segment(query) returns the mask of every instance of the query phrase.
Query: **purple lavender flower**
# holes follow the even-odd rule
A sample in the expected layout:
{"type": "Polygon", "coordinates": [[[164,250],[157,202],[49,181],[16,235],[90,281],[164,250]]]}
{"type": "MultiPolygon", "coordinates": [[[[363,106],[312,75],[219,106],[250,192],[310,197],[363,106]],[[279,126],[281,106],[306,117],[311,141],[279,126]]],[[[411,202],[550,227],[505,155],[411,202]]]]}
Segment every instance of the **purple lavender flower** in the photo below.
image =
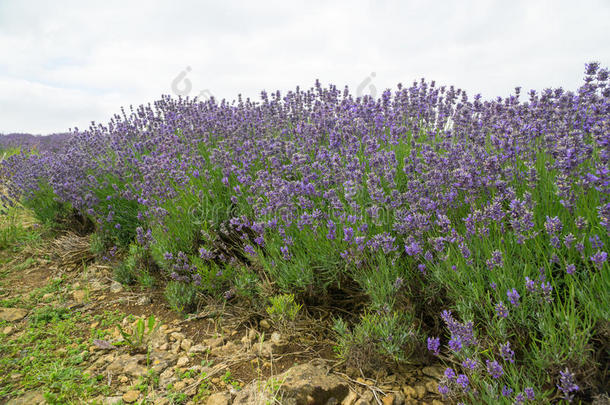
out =
{"type": "Polygon", "coordinates": [[[534,389],[530,387],[526,388],[525,387],[524,391],[526,395],[528,400],[534,400],[535,398],[535,396],[534,389]]]}
{"type": "Polygon", "coordinates": [[[458,336],[451,336],[453,337],[449,340],[448,345],[452,351],[459,352],[462,348],[462,341],[460,337],[458,336]]]}
{"type": "Polygon", "coordinates": [[[451,381],[452,380],[456,377],[456,375],[455,371],[451,368],[446,368],[444,371],[444,375],[447,379],[451,381]]]}
{"type": "Polygon", "coordinates": [[[520,296],[514,287],[512,290],[508,290],[507,292],[507,296],[512,305],[513,305],[516,307],[520,306],[519,305],[519,302],[520,296]]]}
{"type": "Polygon", "coordinates": [[[514,405],[523,405],[525,402],[525,397],[523,393],[520,393],[515,396],[514,405]]]}
{"type": "Polygon", "coordinates": [[[550,282],[541,282],[540,287],[542,295],[542,297],[545,302],[549,303],[553,301],[552,294],[553,287],[551,286],[550,282]]]}
{"type": "Polygon", "coordinates": [[[564,246],[568,249],[570,249],[575,241],[576,239],[572,233],[570,233],[564,236],[564,246]]]}
{"type": "Polygon", "coordinates": [[[534,293],[536,290],[536,286],[535,282],[528,277],[526,275],[525,280],[526,290],[530,293],[534,293]]]}
{"type": "Polygon", "coordinates": [[[439,384],[438,387],[438,392],[443,396],[445,396],[449,394],[450,390],[448,386],[446,385],[439,384]]]}
{"type": "Polygon", "coordinates": [[[504,360],[510,362],[510,363],[514,363],[514,357],[515,353],[510,347],[510,342],[507,341],[506,343],[500,346],[501,355],[504,360]]]}
{"type": "Polygon", "coordinates": [[[486,360],[486,364],[488,373],[494,378],[497,379],[503,375],[503,369],[501,365],[496,361],[494,360],[493,362],[489,360],[486,360]]]}
{"type": "Polygon", "coordinates": [[[474,370],[475,370],[478,365],[478,364],[477,360],[469,358],[466,358],[461,364],[465,369],[474,370]]]}
{"type": "Polygon", "coordinates": [[[559,390],[563,393],[563,398],[569,402],[571,402],[574,396],[572,392],[579,390],[579,386],[575,384],[574,374],[570,372],[567,367],[564,371],[560,371],[560,382],[557,386],[559,390]]]}
{"type": "Polygon", "coordinates": [[[595,265],[598,269],[601,269],[603,265],[607,260],[607,253],[603,251],[599,251],[592,255],[590,259],[595,265]]]}
{"type": "Polygon", "coordinates": [[[502,389],[502,394],[504,397],[508,397],[512,395],[513,389],[510,388],[505,385],[504,385],[502,389]]]}
{"type": "Polygon", "coordinates": [[[499,301],[496,305],[495,307],[496,313],[499,317],[503,318],[507,318],[509,313],[508,312],[507,308],[504,305],[502,301],[499,301]]]}
{"type": "Polygon", "coordinates": [[[438,356],[440,352],[439,353],[440,343],[440,338],[436,337],[436,338],[429,337],[428,339],[427,337],[427,346],[428,350],[433,352],[433,354],[438,356]]]}
{"type": "Polygon", "coordinates": [[[560,233],[562,229],[562,224],[560,220],[557,216],[552,218],[551,218],[547,216],[547,219],[544,225],[546,230],[549,235],[554,235],[560,233]]]}
{"type": "Polygon", "coordinates": [[[461,385],[462,388],[466,393],[469,389],[469,381],[468,377],[464,374],[459,374],[456,379],[456,383],[460,385],[461,385]]]}
{"type": "Polygon", "coordinates": [[[568,264],[566,267],[566,273],[569,274],[574,274],[574,273],[576,270],[576,266],[573,264],[568,264]]]}

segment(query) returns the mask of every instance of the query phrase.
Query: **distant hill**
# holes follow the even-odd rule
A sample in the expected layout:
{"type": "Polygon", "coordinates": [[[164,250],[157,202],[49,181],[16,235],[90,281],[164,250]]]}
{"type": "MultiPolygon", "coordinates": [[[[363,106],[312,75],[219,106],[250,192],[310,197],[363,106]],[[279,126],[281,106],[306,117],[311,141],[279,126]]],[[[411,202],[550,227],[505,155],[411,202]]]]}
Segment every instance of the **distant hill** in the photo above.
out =
{"type": "Polygon", "coordinates": [[[39,150],[57,151],[63,148],[72,135],[71,133],[55,133],[47,135],[34,135],[26,133],[11,133],[9,134],[0,134],[0,149],[3,149],[15,147],[21,147],[27,149],[35,148],[39,150]]]}

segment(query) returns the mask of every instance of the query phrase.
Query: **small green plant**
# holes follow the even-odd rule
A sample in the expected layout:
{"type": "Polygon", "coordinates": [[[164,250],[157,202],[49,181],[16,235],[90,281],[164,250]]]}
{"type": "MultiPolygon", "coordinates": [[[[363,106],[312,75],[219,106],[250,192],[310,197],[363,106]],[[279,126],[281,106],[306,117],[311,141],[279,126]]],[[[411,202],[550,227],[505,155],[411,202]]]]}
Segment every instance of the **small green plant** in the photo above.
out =
{"type": "Polygon", "coordinates": [[[148,352],[150,339],[160,326],[160,322],[156,320],[154,315],[152,315],[146,320],[140,317],[132,328],[132,332],[128,333],[123,329],[121,325],[117,325],[120,332],[124,340],[130,347],[133,352],[148,352]]]}
{"type": "Polygon", "coordinates": [[[283,294],[268,298],[271,304],[266,310],[274,324],[281,329],[285,329],[293,325],[303,305],[295,303],[295,298],[293,294],[283,294]]]}
{"type": "Polygon", "coordinates": [[[281,404],[281,397],[279,394],[281,387],[284,383],[285,379],[279,379],[272,377],[267,380],[262,388],[266,398],[265,401],[265,405],[281,404]]]}
{"type": "Polygon", "coordinates": [[[121,284],[130,285],[137,283],[147,288],[151,288],[154,286],[155,280],[152,274],[153,263],[148,251],[148,250],[134,243],[129,246],[129,251],[126,258],[119,266],[115,268],[114,275],[115,280],[121,283],[121,284]]]}
{"type": "Polygon", "coordinates": [[[33,324],[45,324],[57,322],[57,321],[69,319],[71,315],[70,310],[66,308],[56,308],[48,306],[44,306],[34,311],[30,319],[33,324]]]}
{"type": "Polygon", "coordinates": [[[191,284],[175,281],[171,281],[166,285],[165,296],[171,308],[176,311],[181,312],[191,312],[196,309],[197,301],[197,292],[196,287],[191,284]]]}
{"type": "Polygon", "coordinates": [[[367,312],[363,315],[359,323],[350,330],[346,322],[340,318],[336,319],[333,328],[338,337],[338,342],[335,349],[340,358],[345,359],[354,366],[364,368],[373,368],[382,367],[392,361],[406,361],[413,353],[417,344],[421,340],[418,331],[414,329],[411,317],[404,313],[367,312]]]}

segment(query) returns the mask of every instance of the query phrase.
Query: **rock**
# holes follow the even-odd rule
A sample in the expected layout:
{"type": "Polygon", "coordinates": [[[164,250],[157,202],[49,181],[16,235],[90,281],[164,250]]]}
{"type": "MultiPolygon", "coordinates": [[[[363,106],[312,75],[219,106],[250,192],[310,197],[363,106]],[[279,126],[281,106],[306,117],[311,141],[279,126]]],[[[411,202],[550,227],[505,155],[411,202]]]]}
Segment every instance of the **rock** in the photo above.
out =
{"type": "Polygon", "coordinates": [[[228,356],[234,353],[238,350],[238,346],[234,343],[232,341],[228,341],[224,346],[212,349],[211,353],[213,356],[222,357],[228,356]]]}
{"type": "Polygon", "coordinates": [[[15,328],[14,327],[9,325],[4,328],[3,327],[2,333],[6,335],[10,335],[14,332],[15,328]]]}
{"type": "Polygon", "coordinates": [[[106,370],[113,373],[117,374],[121,374],[123,373],[128,374],[134,377],[138,377],[146,374],[147,370],[144,366],[140,364],[146,361],[146,355],[138,355],[132,356],[128,354],[123,354],[114,359],[114,361],[107,366],[106,370]]]}
{"type": "Polygon", "coordinates": [[[26,393],[21,397],[10,400],[5,405],[31,405],[46,404],[43,393],[39,391],[32,391],[26,393]]]}
{"type": "Polygon", "coordinates": [[[382,399],[382,401],[383,405],[395,405],[395,395],[390,393],[390,394],[385,395],[382,399]]]}
{"type": "Polygon", "coordinates": [[[171,339],[174,341],[182,341],[184,338],[185,340],[185,335],[179,332],[172,332],[170,335],[171,339]]]}
{"type": "MultiPolygon", "coordinates": [[[[337,404],[348,395],[349,388],[346,382],[337,376],[333,375],[328,375],[326,369],[320,366],[315,366],[311,364],[305,364],[293,367],[281,374],[275,377],[275,381],[283,381],[278,393],[284,404],[289,405],[304,404],[308,403],[317,404],[325,404],[334,399],[337,404]]],[[[262,394],[255,388],[261,383],[255,381],[248,386],[254,385],[254,389],[250,388],[245,388],[239,392],[234,401],[234,405],[248,404],[260,398],[253,396],[262,394]]]]}
{"type": "Polygon", "coordinates": [[[155,372],[160,373],[172,365],[176,362],[176,357],[170,353],[162,351],[158,351],[154,350],[150,356],[150,364],[155,372]]]}
{"type": "Polygon", "coordinates": [[[409,398],[414,398],[418,395],[417,394],[414,388],[406,385],[402,387],[402,390],[406,397],[409,398]]]}
{"type": "Polygon", "coordinates": [[[120,403],[124,400],[122,400],[122,396],[114,396],[110,397],[107,397],[102,400],[102,404],[105,405],[115,405],[120,403]]]}
{"type": "Polygon", "coordinates": [[[170,403],[169,399],[165,398],[166,397],[161,397],[156,399],[153,404],[156,405],[169,405],[170,403]]]}
{"type": "Polygon", "coordinates": [[[415,398],[420,399],[424,397],[426,393],[426,387],[423,385],[415,385],[417,386],[413,387],[415,392],[415,398]]]}
{"type": "Polygon", "coordinates": [[[200,344],[192,346],[189,350],[189,353],[204,353],[207,351],[207,347],[204,345],[200,344]]]}
{"type": "Polygon", "coordinates": [[[168,385],[172,383],[178,379],[175,375],[174,371],[170,368],[167,369],[159,375],[159,382],[160,386],[164,388],[168,385]]]}
{"type": "Polygon", "coordinates": [[[128,363],[124,369],[123,368],[123,372],[134,377],[140,377],[146,374],[147,372],[147,368],[141,365],[136,362],[131,362],[133,363],[128,363]]]}
{"type": "Polygon", "coordinates": [[[187,383],[183,380],[184,381],[177,381],[177,382],[173,384],[173,390],[177,391],[181,391],[186,387],[187,383]]]}
{"type": "Polygon", "coordinates": [[[374,397],[371,391],[366,391],[357,401],[354,405],[372,405],[370,404],[376,403],[376,401],[374,402],[374,397]]]}
{"type": "Polygon", "coordinates": [[[260,344],[255,344],[252,349],[255,354],[261,357],[271,357],[272,354],[275,355],[281,354],[285,352],[287,345],[283,343],[277,344],[271,341],[266,341],[260,344]]]}
{"type": "Polygon", "coordinates": [[[264,319],[260,321],[259,324],[261,327],[262,328],[266,330],[270,329],[271,327],[270,322],[265,319],[264,319]]]}
{"type": "Polygon", "coordinates": [[[207,346],[212,349],[223,345],[224,343],[224,339],[221,337],[217,337],[219,338],[213,338],[207,339],[204,341],[207,346]]]}
{"type": "Polygon", "coordinates": [[[148,296],[142,296],[136,301],[136,305],[142,306],[149,305],[150,305],[152,301],[150,297],[148,296]]]}
{"type": "Polygon", "coordinates": [[[341,403],[341,405],[353,405],[356,401],[358,397],[357,393],[354,391],[350,390],[346,397],[345,397],[341,403]]]}
{"type": "Polygon", "coordinates": [[[426,388],[428,392],[435,394],[438,394],[438,383],[434,381],[428,381],[425,385],[426,388]]]}
{"type": "Polygon", "coordinates": [[[394,401],[394,405],[404,405],[405,403],[405,395],[400,391],[393,393],[394,397],[395,397],[394,401]]]}
{"type": "Polygon", "coordinates": [[[206,403],[206,405],[229,405],[231,400],[231,396],[229,393],[225,392],[217,392],[219,393],[211,394],[206,403]]]}
{"type": "Polygon", "coordinates": [[[136,390],[131,390],[122,395],[122,400],[126,403],[131,403],[135,402],[138,398],[140,394],[140,392],[136,390]]]}
{"type": "Polygon", "coordinates": [[[113,293],[118,293],[122,291],[123,290],[123,286],[118,282],[117,281],[113,281],[110,286],[110,291],[113,293]]]}
{"type": "Polygon", "coordinates": [[[440,401],[436,399],[432,401],[432,405],[442,405],[444,404],[440,401]]]}
{"type": "Polygon", "coordinates": [[[443,369],[438,367],[427,366],[422,369],[423,374],[429,377],[437,379],[441,379],[443,376],[443,369]]]}
{"type": "Polygon", "coordinates": [[[18,321],[24,318],[28,313],[27,309],[17,308],[0,308],[0,320],[11,322],[18,321]]]}
{"type": "Polygon", "coordinates": [[[177,367],[184,367],[188,365],[190,361],[190,359],[186,356],[184,356],[179,358],[176,364],[177,367]]]}
{"type": "Polygon", "coordinates": [[[190,339],[183,339],[180,346],[182,350],[188,352],[191,347],[192,347],[193,343],[194,342],[190,339]]]}

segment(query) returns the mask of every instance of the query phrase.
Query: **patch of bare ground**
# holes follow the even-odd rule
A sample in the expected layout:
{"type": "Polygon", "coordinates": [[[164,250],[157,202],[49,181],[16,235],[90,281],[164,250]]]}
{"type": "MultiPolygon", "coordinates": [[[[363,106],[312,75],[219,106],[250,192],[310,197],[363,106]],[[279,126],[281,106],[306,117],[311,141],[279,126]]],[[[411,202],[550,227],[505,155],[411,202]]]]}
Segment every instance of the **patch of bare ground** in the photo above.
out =
{"type": "MultiPolygon", "coordinates": [[[[25,311],[23,318],[0,321],[3,358],[2,370],[8,374],[0,379],[0,403],[16,404],[31,403],[56,403],[60,395],[66,403],[91,403],[106,404],[121,403],[178,404],[328,404],[361,405],[442,404],[436,389],[442,370],[438,367],[402,366],[368,375],[337,360],[334,353],[329,313],[322,308],[312,308],[289,328],[276,329],[264,311],[257,310],[247,303],[209,301],[194,314],[188,316],[172,311],[166,303],[160,288],[148,289],[124,287],[112,279],[113,265],[96,262],[89,252],[87,237],[66,234],[22,251],[3,264],[1,298],[6,305],[25,311]],[[60,319],[55,325],[67,322],[61,333],[66,334],[66,343],[49,344],[49,357],[61,362],[67,356],[83,378],[79,378],[72,392],[65,392],[41,378],[39,384],[32,380],[22,352],[30,350],[34,356],[43,356],[45,352],[35,351],[26,345],[37,345],[26,338],[37,331],[48,312],[60,319]]],[[[31,363],[44,360],[32,358],[31,363]]]]}

